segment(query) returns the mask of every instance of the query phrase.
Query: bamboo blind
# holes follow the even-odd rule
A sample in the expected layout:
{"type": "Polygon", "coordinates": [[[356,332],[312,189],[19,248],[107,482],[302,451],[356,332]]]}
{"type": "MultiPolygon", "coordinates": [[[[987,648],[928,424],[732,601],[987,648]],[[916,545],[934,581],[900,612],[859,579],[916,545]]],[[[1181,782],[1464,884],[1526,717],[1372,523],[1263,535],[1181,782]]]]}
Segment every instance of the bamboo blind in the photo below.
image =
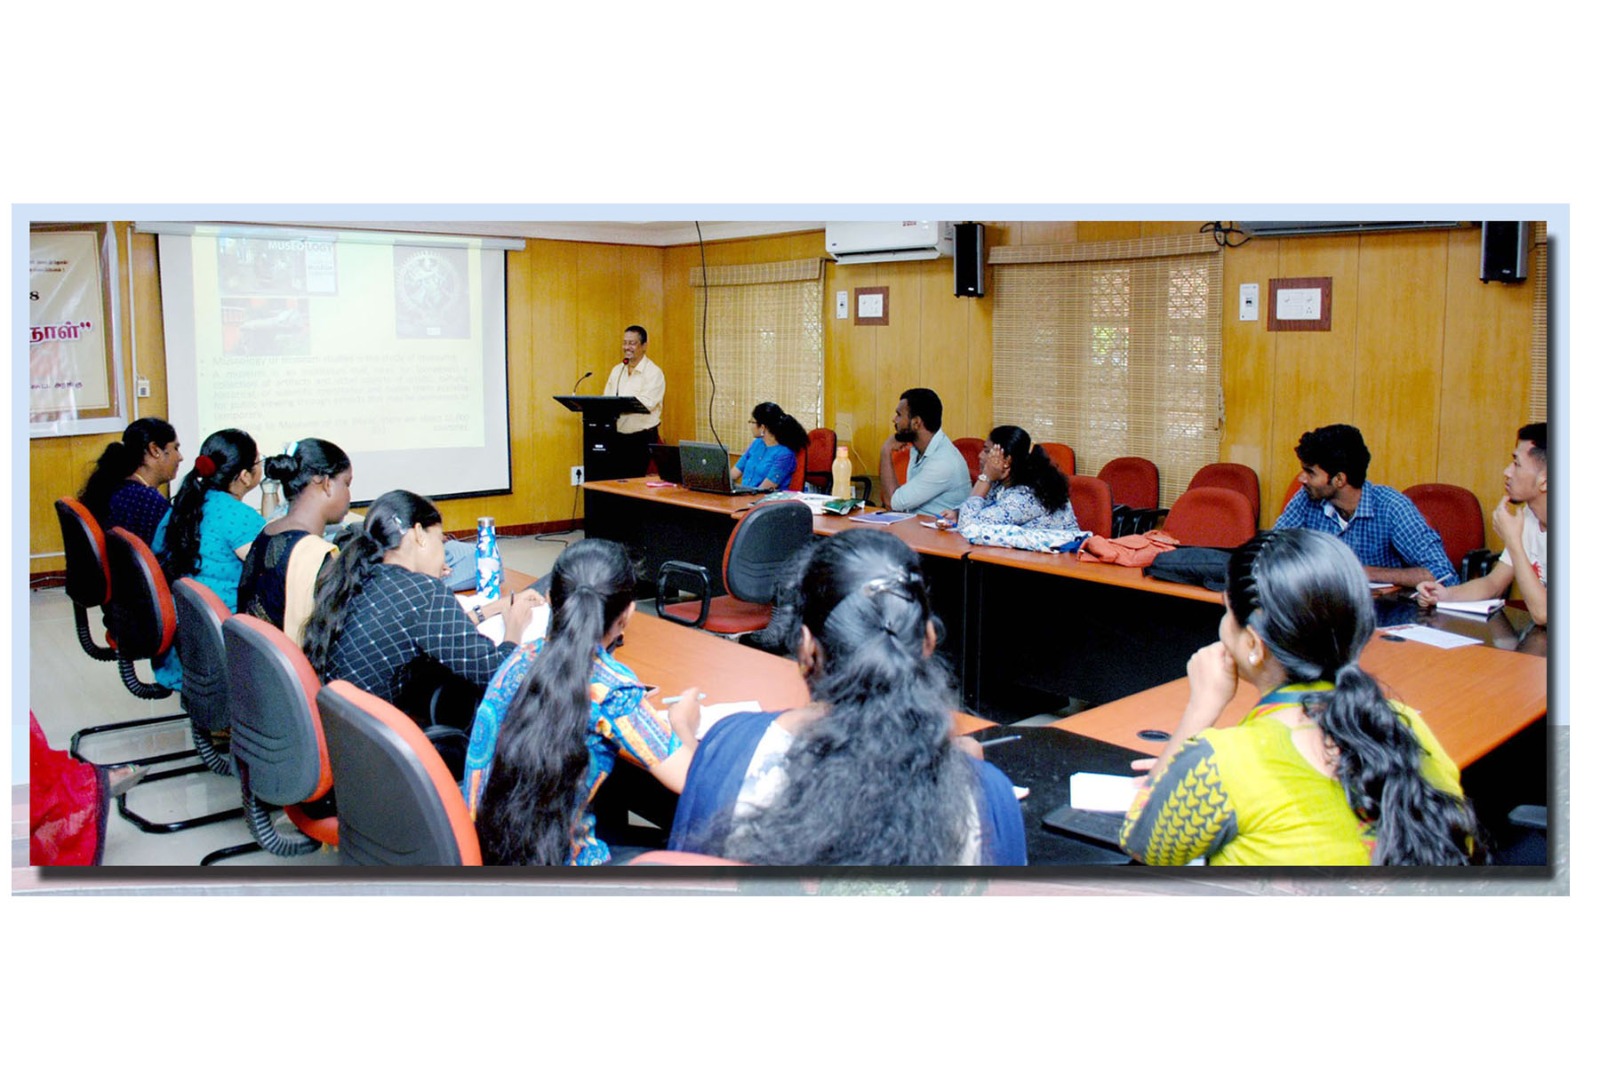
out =
{"type": "Polygon", "coordinates": [[[788,262],[712,267],[704,275],[699,267],[692,268],[690,281],[696,292],[696,435],[703,440],[719,439],[733,451],[742,451],[749,436],[747,421],[750,412],[759,402],[774,401],[808,429],[821,425],[823,406],[823,300],[821,259],[808,259],[788,262]]]}
{"type": "Polygon", "coordinates": [[[1178,237],[995,249],[994,358],[994,407],[996,423],[1020,425],[1039,442],[1055,441],[1075,448],[1079,470],[1090,474],[1115,457],[1133,455],[1149,458],[1161,470],[1161,505],[1169,507],[1201,466],[1218,461],[1220,444],[1222,287],[1221,249],[1209,234],[1178,237]]]}

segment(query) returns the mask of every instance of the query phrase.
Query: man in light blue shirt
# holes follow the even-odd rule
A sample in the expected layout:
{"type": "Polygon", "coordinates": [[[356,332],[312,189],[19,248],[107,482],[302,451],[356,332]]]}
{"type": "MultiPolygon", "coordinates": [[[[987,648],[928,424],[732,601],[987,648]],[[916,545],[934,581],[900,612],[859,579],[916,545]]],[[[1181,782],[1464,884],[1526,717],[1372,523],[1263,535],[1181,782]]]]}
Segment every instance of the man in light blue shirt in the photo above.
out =
{"type": "Polygon", "coordinates": [[[894,433],[885,441],[881,450],[879,473],[882,497],[893,510],[936,516],[947,510],[957,509],[971,492],[972,482],[966,460],[942,430],[942,402],[934,390],[913,387],[902,394],[893,418],[894,433]],[[909,447],[911,451],[905,484],[900,484],[895,474],[893,460],[895,452],[909,447]]]}

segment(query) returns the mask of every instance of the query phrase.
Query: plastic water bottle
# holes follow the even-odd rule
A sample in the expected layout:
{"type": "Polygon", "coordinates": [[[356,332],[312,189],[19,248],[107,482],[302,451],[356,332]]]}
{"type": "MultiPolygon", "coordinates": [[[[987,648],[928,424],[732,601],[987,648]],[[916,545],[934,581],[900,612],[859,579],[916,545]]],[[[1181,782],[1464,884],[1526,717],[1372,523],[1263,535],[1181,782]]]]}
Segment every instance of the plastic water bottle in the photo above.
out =
{"type": "Polygon", "coordinates": [[[475,552],[477,577],[477,593],[492,600],[500,598],[503,566],[498,547],[493,517],[479,517],[475,552]]]}
{"type": "Polygon", "coordinates": [[[851,477],[853,469],[847,446],[837,446],[836,455],[831,467],[832,485],[832,494],[836,497],[846,498],[853,494],[851,482],[851,477]]]}

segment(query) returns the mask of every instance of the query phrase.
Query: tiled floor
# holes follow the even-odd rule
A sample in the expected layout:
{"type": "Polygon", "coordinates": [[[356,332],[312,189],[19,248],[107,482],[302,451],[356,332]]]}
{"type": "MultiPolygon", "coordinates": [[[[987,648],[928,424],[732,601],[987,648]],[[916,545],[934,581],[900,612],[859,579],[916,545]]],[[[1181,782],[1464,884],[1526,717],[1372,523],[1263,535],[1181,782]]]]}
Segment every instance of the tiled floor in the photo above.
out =
{"type": "MultiPolygon", "coordinates": [[[[29,593],[30,633],[29,703],[52,745],[65,750],[74,732],[86,726],[180,713],[176,696],[154,701],[136,699],[120,681],[115,663],[94,661],[80,648],[75,632],[72,605],[61,587],[29,593]]],[[[104,866],[194,866],[212,850],[249,841],[251,835],[240,818],[169,834],[143,833],[113,809],[107,825],[104,866]]],[[[205,772],[139,786],[129,793],[130,808],[149,820],[167,822],[239,806],[238,781],[205,772]]],[[[183,723],[130,731],[117,736],[87,738],[79,750],[84,757],[97,762],[114,762],[191,747],[187,724],[183,723]]],[[[527,537],[500,537],[501,554],[507,568],[533,574],[547,573],[566,541],[581,539],[581,532],[544,540],[527,537]]],[[[337,866],[339,856],[328,848],[300,857],[283,858],[257,853],[227,860],[227,866],[337,866]]],[[[13,866],[27,865],[26,847],[13,850],[13,866]]],[[[99,642],[104,643],[97,612],[91,612],[91,625],[99,642]]],[[[150,680],[148,663],[136,667],[141,679],[150,680]]]]}

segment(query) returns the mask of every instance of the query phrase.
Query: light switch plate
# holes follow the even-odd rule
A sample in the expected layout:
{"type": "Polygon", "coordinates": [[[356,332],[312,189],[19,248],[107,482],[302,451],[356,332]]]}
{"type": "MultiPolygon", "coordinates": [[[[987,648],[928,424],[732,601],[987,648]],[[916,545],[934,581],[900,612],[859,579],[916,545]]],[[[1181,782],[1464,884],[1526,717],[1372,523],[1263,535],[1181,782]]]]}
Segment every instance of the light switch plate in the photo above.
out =
{"type": "Polygon", "coordinates": [[[1245,283],[1240,285],[1240,294],[1239,321],[1255,321],[1259,319],[1259,283],[1245,283]]]}
{"type": "Polygon", "coordinates": [[[845,319],[849,318],[849,294],[847,290],[840,290],[836,292],[836,318],[841,319],[845,319]]]}

